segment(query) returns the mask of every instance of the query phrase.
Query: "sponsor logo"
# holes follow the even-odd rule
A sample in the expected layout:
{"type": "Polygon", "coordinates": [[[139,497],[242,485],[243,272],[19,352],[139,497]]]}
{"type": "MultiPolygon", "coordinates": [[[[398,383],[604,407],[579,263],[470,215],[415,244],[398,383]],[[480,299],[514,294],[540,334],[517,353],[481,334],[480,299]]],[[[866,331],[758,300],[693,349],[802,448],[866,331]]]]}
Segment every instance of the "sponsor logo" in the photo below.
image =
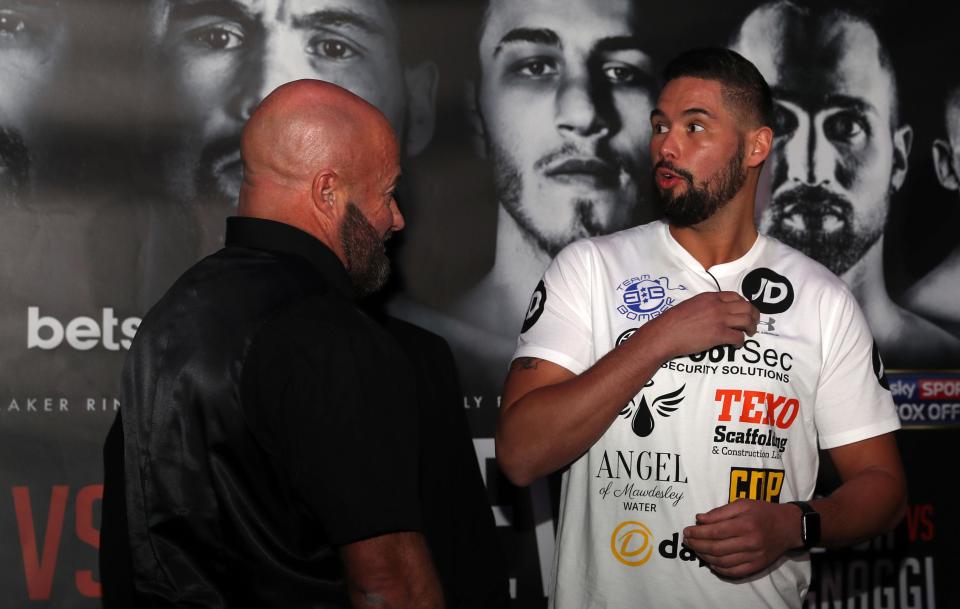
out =
{"type": "MultiPolygon", "coordinates": [[[[631,428],[638,437],[647,437],[652,433],[655,425],[654,409],[661,417],[669,417],[676,411],[684,398],[683,393],[686,385],[682,385],[680,388],[666,392],[654,398],[649,405],[643,391],[621,410],[620,415],[625,419],[631,419],[631,428]],[[639,403],[636,401],[639,396],[639,403]]],[[[652,386],[655,383],[651,380],[645,384],[645,388],[652,386]]]]}
{"type": "Polygon", "coordinates": [[[616,450],[612,451],[604,450],[595,478],[618,480],[622,478],[644,481],[687,483],[687,478],[682,468],[680,455],[676,453],[631,450],[627,451],[616,450]]]}
{"type": "Polygon", "coordinates": [[[729,487],[729,501],[733,502],[740,499],[749,499],[775,503],[779,503],[780,496],[783,485],[785,474],[784,470],[753,468],[731,468],[729,487]]]}
{"type": "Polygon", "coordinates": [[[898,416],[904,426],[916,428],[951,427],[960,425],[960,372],[944,371],[935,372],[889,372],[889,388],[895,403],[898,416]]]}
{"type": "Polygon", "coordinates": [[[885,369],[878,347],[874,340],[872,350],[872,362],[874,373],[881,387],[889,391],[890,387],[886,376],[885,369]]]}
{"type": "Polygon", "coordinates": [[[623,564],[632,567],[643,565],[651,558],[654,544],[653,534],[646,525],[638,521],[625,521],[617,526],[613,532],[610,542],[611,551],[616,559],[623,564]]]}
{"type": "Polygon", "coordinates": [[[675,532],[657,544],[653,533],[647,525],[638,521],[626,521],[617,525],[611,536],[610,543],[611,552],[616,560],[629,567],[638,567],[647,563],[654,555],[654,548],[661,559],[673,560],[677,559],[687,562],[697,562],[701,568],[707,564],[697,558],[695,552],[680,542],[680,532],[675,532]]]}
{"type": "Polygon", "coordinates": [[[776,324],[776,319],[772,317],[764,319],[763,318],[759,319],[757,324],[758,328],[758,332],[762,334],[767,334],[775,336],[780,336],[775,332],[776,324]]]}
{"type": "Polygon", "coordinates": [[[686,287],[682,285],[671,287],[669,278],[663,276],[653,280],[650,275],[644,274],[626,280],[616,287],[620,295],[621,304],[617,307],[617,311],[631,320],[647,320],[657,317],[676,303],[676,299],[669,295],[671,291],[685,291],[686,287]]]}
{"type": "Polygon", "coordinates": [[[717,418],[718,422],[725,423],[735,422],[757,425],[766,425],[768,429],[749,427],[745,429],[728,429],[728,425],[719,425],[715,427],[713,440],[714,444],[729,444],[761,447],[756,449],[732,449],[714,446],[711,454],[729,456],[746,456],[779,459],[786,448],[788,439],[777,434],[775,429],[788,430],[795,421],[800,411],[799,400],[766,392],[736,389],[716,389],[715,400],[721,408],[717,418]],[[774,449],[768,452],[765,448],[774,449]]]}
{"type": "Polygon", "coordinates": [[[721,411],[718,417],[718,422],[732,422],[735,406],[739,412],[738,421],[742,423],[755,424],[762,424],[786,430],[791,427],[799,413],[800,408],[799,401],[795,398],[789,398],[761,391],[757,391],[734,389],[717,389],[715,395],[715,401],[721,404],[721,411]]]}
{"type": "Polygon", "coordinates": [[[759,268],[753,270],[746,275],[741,285],[742,294],[762,313],[769,315],[783,313],[792,305],[794,298],[794,291],[792,285],[787,278],[767,268],[759,268]]]}
{"type": "Polygon", "coordinates": [[[639,328],[632,328],[625,331],[619,335],[614,346],[618,347],[621,345],[635,333],[639,328]]]}
{"type": "Polygon", "coordinates": [[[41,316],[39,307],[31,306],[28,310],[27,349],[53,350],[65,343],[74,349],[82,351],[91,350],[99,346],[111,351],[128,350],[141,321],[139,317],[131,317],[121,320],[115,316],[113,308],[103,308],[100,320],[85,316],[76,317],[64,323],[52,316],[41,316]],[[117,338],[118,330],[121,338],[117,338]]]}
{"type": "Polygon", "coordinates": [[[528,331],[540,318],[544,310],[547,297],[544,281],[540,280],[534,291],[522,326],[521,333],[528,331]]]}
{"type": "Polygon", "coordinates": [[[960,378],[925,378],[919,380],[919,398],[925,400],[960,399],[960,378]]]}
{"type": "Polygon", "coordinates": [[[729,345],[720,345],[704,351],[668,361],[662,364],[662,368],[689,374],[716,374],[758,377],[789,383],[794,358],[789,352],[763,346],[756,338],[749,338],[740,348],[729,345]]]}

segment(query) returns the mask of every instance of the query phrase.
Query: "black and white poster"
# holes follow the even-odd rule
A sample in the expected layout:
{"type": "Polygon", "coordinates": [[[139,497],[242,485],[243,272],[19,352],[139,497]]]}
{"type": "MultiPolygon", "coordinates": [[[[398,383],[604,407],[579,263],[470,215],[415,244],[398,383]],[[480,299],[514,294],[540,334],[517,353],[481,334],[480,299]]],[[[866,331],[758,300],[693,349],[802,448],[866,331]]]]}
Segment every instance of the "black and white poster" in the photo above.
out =
{"type": "Polygon", "coordinates": [[[928,608],[957,606],[960,589],[950,576],[958,539],[952,517],[959,507],[949,473],[960,431],[960,70],[952,63],[960,50],[954,29],[960,11],[929,2],[660,2],[629,0],[0,0],[0,540],[0,582],[5,606],[97,607],[101,593],[97,567],[102,489],[101,445],[118,408],[121,363],[143,315],[181,272],[222,245],[225,218],[234,212],[241,176],[239,139],[243,123],[262,98],[280,84],[302,78],[320,78],[348,88],[380,109],[397,132],[405,165],[398,199],[408,227],[391,242],[395,273],[379,307],[445,337],[456,355],[465,410],[496,523],[515,608],[544,608],[555,543],[557,481],[545,478],[524,489],[514,488],[496,468],[493,440],[503,381],[521,329],[536,323],[545,293],[536,289],[551,258],[573,240],[610,233],[660,217],[651,202],[650,119],[666,60],[692,46],[730,46],[755,63],[771,85],[776,103],[775,140],[757,204],[757,227],[816,259],[844,280],[864,310],[879,349],[878,376],[885,374],[903,423],[900,441],[910,485],[909,514],[895,532],[848,551],[816,554],[808,607],[928,608]]]}

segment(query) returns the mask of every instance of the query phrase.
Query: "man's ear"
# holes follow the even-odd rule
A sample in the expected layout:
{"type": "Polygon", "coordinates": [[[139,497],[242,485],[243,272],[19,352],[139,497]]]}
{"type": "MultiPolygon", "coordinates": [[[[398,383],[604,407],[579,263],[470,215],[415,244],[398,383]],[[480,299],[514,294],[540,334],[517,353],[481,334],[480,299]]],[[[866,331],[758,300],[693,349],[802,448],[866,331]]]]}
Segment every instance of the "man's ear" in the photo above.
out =
{"type": "Polygon", "coordinates": [[[758,167],[766,160],[772,147],[773,137],[773,132],[769,127],[763,126],[748,133],[746,145],[746,156],[747,166],[751,168],[758,167]]]}
{"type": "Polygon", "coordinates": [[[340,212],[338,204],[342,196],[339,177],[333,170],[326,169],[316,173],[311,183],[311,197],[313,214],[319,219],[324,218],[332,221],[340,212]]]}
{"type": "Polygon", "coordinates": [[[957,173],[957,169],[954,164],[954,152],[952,147],[948,141],[944,139],[937,139],[933,142],[932,149],[934,167],[938,180],[942,187],[951,191],[955,191],[960,190],[960,178],[957,173]]]}
{"type": "Polygon", "coordinates": [[[431,61],[424,61],[412,67],[404,68],[404,77],[407,90],[407,121],[404,147],[405,155],[414,156],[423,151],[432,139],[435,127],[436,107],[436,98],[438,78],[438,70],[436,64],[431,61]]]}
{"type": "Polygon", "coordinates": [[[480,108],[478,87],[474,81],[466,81],[463,88],[464,104],[470,129],[470,136],[472,147],[477,156],[482,159],[486,159],[488,155],[487,138],[485,122],[480,108]]]}
{"type": "Polygon", "coordinates": [[[905,125],[894,131],[893,136],[893,165],[891,177],[891,186],[895,192],[900,189],[904,182],[908,171],[908,158],[912,148],[913,138],[913,129],[910,125],[905,125]]]}

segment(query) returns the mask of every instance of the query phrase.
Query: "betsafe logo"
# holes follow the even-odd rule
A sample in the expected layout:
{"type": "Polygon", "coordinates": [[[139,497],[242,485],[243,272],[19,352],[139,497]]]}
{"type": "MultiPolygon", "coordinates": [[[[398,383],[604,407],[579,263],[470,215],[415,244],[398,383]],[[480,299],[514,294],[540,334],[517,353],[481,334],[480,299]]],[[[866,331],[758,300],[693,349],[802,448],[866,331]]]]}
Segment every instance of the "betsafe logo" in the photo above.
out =
{"type": "Polygon", "coordinates": [[[99,346],[111,351],[128,350],[142,320],[137,317],[130,317],[122,320],[115,317],[113,308],[103,308],[100,320],[85,315],[63,322],[52,316],[41,316],[39,307],[31,306],[28,310],[27,349],[54,350],[65,342],[75,350],[87,351],[99,346]],[[121,334],[122,338],[117,339],[117,334],[121,334]]]}
{"type": "Polygon", "coordinates": [[[611,552],[616,560],[629,567],[638,567],[643,565],[651,559],[655,546],[659,556],[664,559],[678,559],[685,562],[698,561],[700,568],[707,565],[698,558],[692,549],[680,543],[680,533],[676,532],[656,545],[655,537],[649,527],[640,521],[625,521],[616,526],[611,536],[610,543],[611,552]]]}

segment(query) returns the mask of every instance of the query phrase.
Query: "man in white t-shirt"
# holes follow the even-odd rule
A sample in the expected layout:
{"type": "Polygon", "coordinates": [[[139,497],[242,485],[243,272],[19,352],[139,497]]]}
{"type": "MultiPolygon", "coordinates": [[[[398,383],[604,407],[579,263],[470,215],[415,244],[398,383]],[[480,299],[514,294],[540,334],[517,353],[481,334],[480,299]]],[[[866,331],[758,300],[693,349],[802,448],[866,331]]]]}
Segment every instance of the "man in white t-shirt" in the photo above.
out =
{"type": "Polygon", "coordinates": [[[851,545],[895,525],[905,507],[905,480],[893,433],[899,426],[878,353],[863,316],[848,288],[824,267],[775,240],[759,235],[754,224],[754,200],[761,168],[770,151],[772,102],[768,86],[754,66],[730,50],[703,49],[682,54],[666,68],[664,89],[651,116],[655,190],[664,205],[666,220],[575,243],[559,253],[534,292],[504,391],[496,440],[498,462],[512,481],[523,486],[550,472],[564,469],[551,606],[561,608],[614,607],[799,607],[811,577],[806,547],[851,545]],[[831,496],[811,501],[818,467],[818,446],[828,450],[844,483],[831,496]]]}

